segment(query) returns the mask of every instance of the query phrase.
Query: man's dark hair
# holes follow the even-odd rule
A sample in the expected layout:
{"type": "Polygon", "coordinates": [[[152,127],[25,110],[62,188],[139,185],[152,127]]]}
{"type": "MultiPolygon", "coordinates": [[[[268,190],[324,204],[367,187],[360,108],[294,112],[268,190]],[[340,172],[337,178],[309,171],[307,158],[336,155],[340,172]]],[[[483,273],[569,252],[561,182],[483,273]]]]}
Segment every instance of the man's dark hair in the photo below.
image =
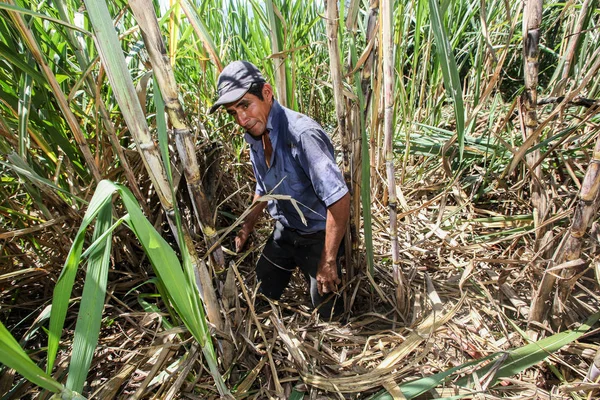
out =
{"type": "Polygon", "coordinates": [[[265,82],[254,82],[250,87],[247,93],[257,96],[262,102],[264,99],[262,92],[265,82]]]}

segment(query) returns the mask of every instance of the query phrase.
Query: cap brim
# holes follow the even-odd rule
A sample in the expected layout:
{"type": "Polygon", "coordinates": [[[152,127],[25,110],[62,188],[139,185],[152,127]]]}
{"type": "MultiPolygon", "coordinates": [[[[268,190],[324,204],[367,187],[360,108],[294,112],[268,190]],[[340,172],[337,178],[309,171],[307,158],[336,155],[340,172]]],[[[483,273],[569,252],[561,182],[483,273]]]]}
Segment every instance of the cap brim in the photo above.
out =
{"type": "Polygon", "coordinates": [[[240,99],[248,92],[249,88],[238,88],[227,92],[218,99],[209,110],[210,114],[214,113],[221,105],[228,104],[236,101],[240,99]]]}

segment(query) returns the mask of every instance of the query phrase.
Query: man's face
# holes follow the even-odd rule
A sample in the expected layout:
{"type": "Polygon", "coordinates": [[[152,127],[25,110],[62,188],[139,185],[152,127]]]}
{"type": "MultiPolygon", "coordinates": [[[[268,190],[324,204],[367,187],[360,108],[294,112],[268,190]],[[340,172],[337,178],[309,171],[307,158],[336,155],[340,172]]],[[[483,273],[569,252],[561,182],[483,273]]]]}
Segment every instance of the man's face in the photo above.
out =
{"type": "Polygon", "coordinates": [[[240,100],[225,105],[227,112],[234,118],[236,123],[242,127],[254,137],[259,137],[265,133],[269,114],[271,108],[273,95],[272,88],[268,83],[265,83],[262,90],[263,100],[252,94],[246,93],[240,100]]]}

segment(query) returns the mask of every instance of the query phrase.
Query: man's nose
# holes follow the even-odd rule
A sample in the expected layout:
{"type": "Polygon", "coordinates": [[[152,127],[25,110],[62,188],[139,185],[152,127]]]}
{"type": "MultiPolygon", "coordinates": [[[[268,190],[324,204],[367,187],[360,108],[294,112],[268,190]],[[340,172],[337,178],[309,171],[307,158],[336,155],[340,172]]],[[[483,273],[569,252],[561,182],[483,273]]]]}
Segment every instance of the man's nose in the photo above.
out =
{"type": "Polygon", "coordinates": [[[242,126],[242,127],[246,127],[245,126],[248,121],[248,118],[246,113],[244,112],[238,112],[237,114],[238,120],[238,124],[242,126]]]}

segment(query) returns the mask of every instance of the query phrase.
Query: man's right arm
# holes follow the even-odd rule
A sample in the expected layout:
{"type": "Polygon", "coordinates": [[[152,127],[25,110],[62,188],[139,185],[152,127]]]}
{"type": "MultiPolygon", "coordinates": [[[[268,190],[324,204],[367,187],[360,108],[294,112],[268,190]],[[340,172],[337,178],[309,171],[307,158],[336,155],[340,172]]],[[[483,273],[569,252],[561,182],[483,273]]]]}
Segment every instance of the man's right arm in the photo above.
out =
{"type": "Polygon", "coordinates": [[[255,193],[254,197],[253,202],[254,207],[245,219],[240,230],[235,238],[236,252],[240,252],[243,248],[248,238],[253,231],[255,225],[263,211],[267,205],[267,202],[262,201],[257,204],[257,199],[262,196],[255,193]]]}

